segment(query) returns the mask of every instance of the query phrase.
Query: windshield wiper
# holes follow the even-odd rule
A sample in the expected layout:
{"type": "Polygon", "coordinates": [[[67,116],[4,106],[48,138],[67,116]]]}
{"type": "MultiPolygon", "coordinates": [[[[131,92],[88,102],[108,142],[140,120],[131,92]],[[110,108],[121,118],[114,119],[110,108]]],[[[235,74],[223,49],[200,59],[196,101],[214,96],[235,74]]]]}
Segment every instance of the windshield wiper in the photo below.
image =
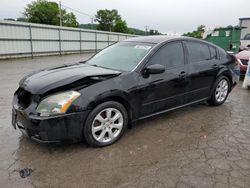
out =
{"type": "Polygon", "coordinates": [[[86,63],[89,65],[96,67],[98,67],[106,69],[112,70],[115,71],[113,70],[118,71],[122,71],[120,70],[114,69],[102,66],[94,64],[90,64],[86,63]]]}
{"type": "Polygon", "coordinates": [[[87,62],[88,61],[80,61],[77,63],[83,64],[87,62]]]}

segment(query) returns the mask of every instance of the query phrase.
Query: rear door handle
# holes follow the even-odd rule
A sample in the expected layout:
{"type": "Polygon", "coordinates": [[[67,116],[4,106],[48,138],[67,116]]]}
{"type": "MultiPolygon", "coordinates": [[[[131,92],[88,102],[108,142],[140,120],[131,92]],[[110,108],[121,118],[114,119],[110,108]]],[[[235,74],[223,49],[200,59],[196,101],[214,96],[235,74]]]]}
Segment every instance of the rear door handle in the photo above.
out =
{"type": "Polygon", "coordinates": [[[211,66],[211,68],[216,69],[219,67],[217,66],[219,65],[215,64],[211,66]]]}
{"type": "Polygon", "coordinates": [[[182,71],[179,75],[179,78],[185,78],[186,76],[186,72],[182,71]]]}

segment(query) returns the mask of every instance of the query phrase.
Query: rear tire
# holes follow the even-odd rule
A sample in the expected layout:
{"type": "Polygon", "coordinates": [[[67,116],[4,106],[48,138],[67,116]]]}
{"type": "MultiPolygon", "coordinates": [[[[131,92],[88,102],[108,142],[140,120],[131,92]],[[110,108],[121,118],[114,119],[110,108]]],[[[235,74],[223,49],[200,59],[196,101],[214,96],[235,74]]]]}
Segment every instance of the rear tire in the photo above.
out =
{"type": "Polygon", "coordinates": [[[225,76],[220,76],[215,82],[212,90],[212,94],[210,98],[210,100],[208,100],[208,103],[213,106],[218,106],[223,104],[226,100],[228,96],[230,89],[230,83],[229,79],[225,76]]]}
{"type": "Polygon", "coordinates": [[[84,124],[83,134],[86,141],[90,146],[97,147],[102,147],[110,145],[114,143],[119,140],[124,133],[127,128],[128,120],[128,115],[127,111],[123,105],[117,102],[113,101],[109,101],[101,104],[94,108],[90,113],[87,118],[85,125],[84,124]]]}

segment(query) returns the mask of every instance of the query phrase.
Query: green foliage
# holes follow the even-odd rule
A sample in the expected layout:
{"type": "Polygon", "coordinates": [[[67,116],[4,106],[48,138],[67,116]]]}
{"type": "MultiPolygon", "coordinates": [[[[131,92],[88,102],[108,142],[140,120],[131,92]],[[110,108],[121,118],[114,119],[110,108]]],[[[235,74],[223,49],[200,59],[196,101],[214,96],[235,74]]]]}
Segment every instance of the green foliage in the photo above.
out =
{"type": "Polygon", "coordinates": [[[4,20],[9,21],[15,21],[15,19],[11,18],[4,18],[4,20]]]}
{"type": "Polygon", "coordinates": [[[151,35],[161,35],[161,33],[157,30],[150,29],[148,33],[146,34],[151,35]]]}
{"type": "Polygon", "coordinates": [[[119,15],[117,10],[113,9],[112,10],[105,9],[97,11],[95,22],[96,20],[98,23],[97,28],[98,30],[109,31],[125,33],[132,33],[132,32],[127,26],[127,24],[125,20],[122,20],[121,16],[119,15]]]}
{"type": "Polygon", "coordinates": [[[202,37],[203,32],[204,34],[205,25],[201,25],[199,26],[198,26],[196,30],[192,32],[184,33],[183,36],[185,36],[197,38],[201,39],[202,37]]]}
{"type": "MultiPolygon", "coordinates": [[[[49,2],[46,0],[39,0],[35,1],[31,2],[33,3],[28,4],[23,13],[28,22],[45,24],[54,25],[60,25],[60,12],[58,4],[55,2],[49,2]]],[[[63,26],[76,27],[79,25],[74,14],[72,13],[67,13],[65,9],[61,9],[62,19],[62,24],[63,26]]]]}
{"type": "Polygon", "coordinates": [[[130,28],[130,30],[131,30],[133,34],[138,35],[146,35],[146,32],[142,30],[135,28],[130,28]]]}
{"type": "Polygon", "coordinates": [[[97,28],[97,24],[92,24],[88,23],[90,24],[81,24],[80,23],[79,28],[88,29],[96,30],[97,28]]]}
{"type": "Polygon", "coordinates": [[[127,26],[127,25],[126,21],[124,21],[120,19],[121,20],[117,20],[115,25],[113,29],[115,32],[128,33],[130,33],[131,32],[127,26]]]}
{"type": "Polygon", "coordinates": [[[28,22],[27,18],[21,17],[19,17],[19,19],[18,17],[16,21],[23,22],[28,22]]]}
{"type": "MultiPolygon", "coordinates": [[[[145,31],[135,28],[127,28],[129,29],[129,33],[131,34],[140,35],[145,35],[145,31]]],[[[97,24],[92,24],[88,23],[90,24],[80,24],[79,27],[85,29],[91,29],[96,30],[97,28],[97,24]]]]}
{"type": "Polygon", "coordinates": [[[83,25],[80,26],[88,29],[95,29],[106,31],[117,32],[133,34],[138,35],[160,35],[161,33],[156,30],[151,30],[147,33],[144,31],[139,29],[133,28],[129,28],[127,25],[126,21],[122,19],[117,10],[113,9],[111,10],[105,9],[101,9],[103,10],[98,10],[96,15],[94,16],[96,17],[95,21],[99,22],[98,23],[97,25],[94,25],[94,27],[90,25],[87,26],[85,23],[84,27],[83,25]]]}
{"type": "Polygon", "coordinates": [[[117,21],[121,19],[121,16],[119,15],[117,10],[113,9],[113,10],[104,9],[102,10],[97,11],[95,22],[96,20],[98,23],[97,28],[98,30],[109,31],[113,31],[115,25],[117,21]]]}
{"type": "Polygon", "coordinates": [[[62,25],[68,27],[79,27],[79,23],[77,22],[76,17],[72,12],[68,13],[67,14],[65,10],[62,10],[62,25]]]}
{"type": "Polygon", "coordinates": [[[54,2],[50,2],[43,0],[39,0],[35,1],[31,2],[33,3],[28,4],[26,8],[25,7],[24,16],[27,18],[28,22],[37,23],[47,24],[54,25],[59,25],[59,9],[58,4],[54,2]]]}

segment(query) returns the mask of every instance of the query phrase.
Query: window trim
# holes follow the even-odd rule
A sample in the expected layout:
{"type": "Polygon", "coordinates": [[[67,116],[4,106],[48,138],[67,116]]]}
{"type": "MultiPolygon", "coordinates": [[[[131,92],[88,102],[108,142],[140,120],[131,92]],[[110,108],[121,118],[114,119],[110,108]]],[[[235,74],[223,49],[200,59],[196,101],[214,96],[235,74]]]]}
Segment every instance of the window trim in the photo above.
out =
{"type": "Polygon", "coordinates": [[[183,43],[183,40],[176,40],[172,41],[169,41],[161,44],[158,48],[158,49],[153,52],[142,67],[141,70],[141,71],[149,64],[151,59],[158,51],[164,47],[164,46],[169,45],[172,43],[180,43],[182,47],[183,55],[183,65],[176,66],[169,68],[166,67],[165,70],[169,70],[184,66],[186,63],[187,65],[186,61],[187,63],[186,56],[185,47],[183,43]]]}

